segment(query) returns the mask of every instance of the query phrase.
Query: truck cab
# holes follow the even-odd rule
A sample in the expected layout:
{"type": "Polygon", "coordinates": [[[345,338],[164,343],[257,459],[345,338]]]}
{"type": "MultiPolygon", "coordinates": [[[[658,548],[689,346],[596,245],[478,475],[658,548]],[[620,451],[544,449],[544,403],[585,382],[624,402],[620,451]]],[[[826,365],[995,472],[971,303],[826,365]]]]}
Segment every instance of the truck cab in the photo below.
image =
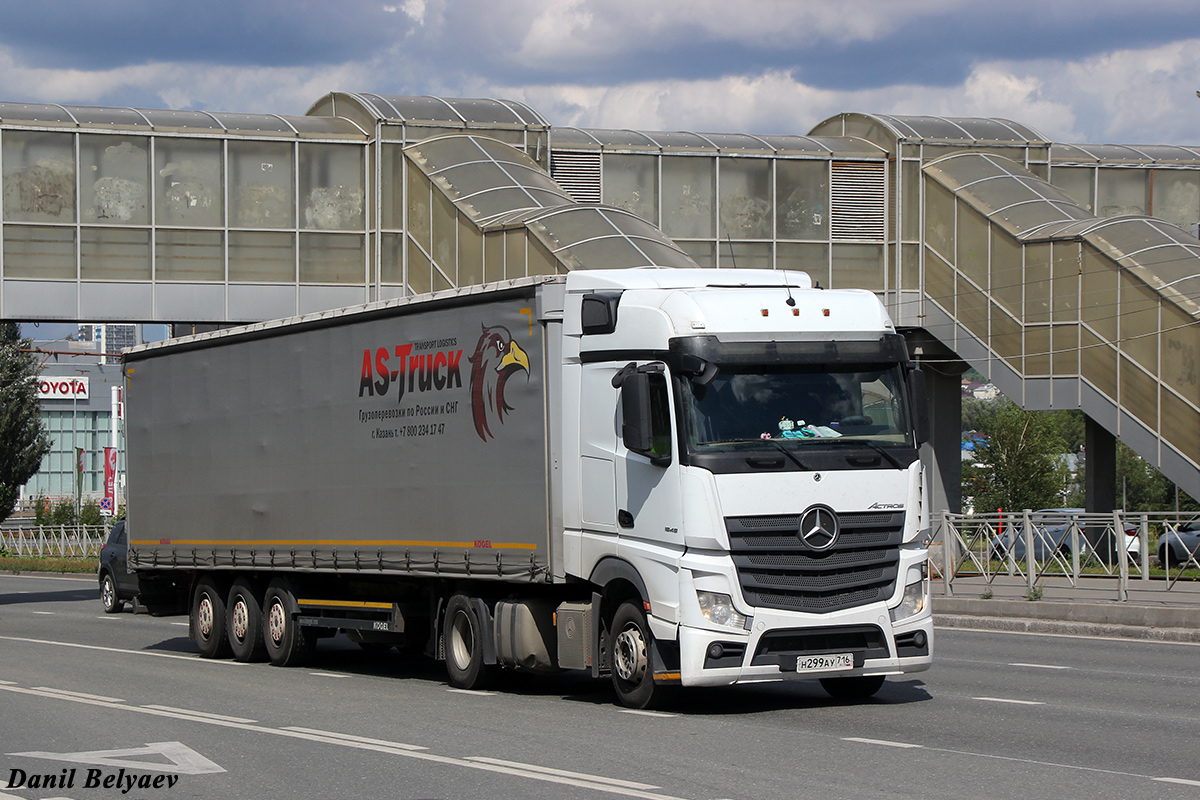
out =
{"type": "Polygon", "coordinates": [[[562,358],[563,569],[567,576],[604,587],[606,640],[618,695],[629,706],[650,702],[658,685],[694,686],[816,677],[835,696],[865,696],[879,689],[885,676],[928,669],[933,639],[926,571],[928,524],[919,446],[926,436],[924,384],[879,300],[870,291],[821,291],[803,273],[753,270],[615,270],[572,274],[565,283],[562,358]]]}

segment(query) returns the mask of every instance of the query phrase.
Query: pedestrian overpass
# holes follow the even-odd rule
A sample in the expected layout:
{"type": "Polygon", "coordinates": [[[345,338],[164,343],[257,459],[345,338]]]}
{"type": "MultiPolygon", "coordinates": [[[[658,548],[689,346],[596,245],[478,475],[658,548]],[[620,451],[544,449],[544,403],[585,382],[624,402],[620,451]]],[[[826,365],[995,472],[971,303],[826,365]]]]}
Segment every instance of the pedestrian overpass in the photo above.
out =
{"type": "Polygon", "coordinates": [[[530,107],[509,101],[332,93],[299,116],[0,103],[0,170],[3,174],[3,210],[0,214],[0,316],[7,320],[228,323],[249,322],[523,275],[643,265],[803,269],[825,288],[867,288],[880,294],[930,376],[936,436],[932,455],[942,477],[936,503],[955,509],[959,498],[959,375],[968,363],[986,375],[1025,409],[1082,408],[1089,421],[1089,495],[1111,504],[1116,437],[1195,497],[1200,497],[1200,239],[1200,149],[1174,146],[1130,147],[1059,144],[1011,120],[842,114],[820,123],[806,137],[555,128],[530,107]]]}

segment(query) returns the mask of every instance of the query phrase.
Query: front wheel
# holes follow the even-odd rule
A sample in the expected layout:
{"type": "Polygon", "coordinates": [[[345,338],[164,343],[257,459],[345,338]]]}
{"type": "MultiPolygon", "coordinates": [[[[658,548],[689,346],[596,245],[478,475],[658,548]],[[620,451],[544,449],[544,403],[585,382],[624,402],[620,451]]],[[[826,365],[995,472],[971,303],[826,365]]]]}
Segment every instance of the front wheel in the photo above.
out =
{"type": "Polygon", "coordinates": [[[112,614],[120,612],[124,607],[124,602],[118,599],[116,584],[111,573],[106,572],[101,580],[100,589],[100,597],[105,613],[112,614]]]}
{"type": "Polygon", "coordinates": [[[873,676],[863,676],[828,678],[819,679],[823,689],[835,699],[844,700],[859,700],[871,697],[881,689],[885,681],[885,677],[880,675],[873,676]]]}
{"type": "Polygon", "coordinates": [[[664,688],[655,684],[651,667],[652,636],[644,614],[638,606],[631,602],[625,602],[618,609],[612,620],[609,649],[611,664],[611,678],[619,702],[628,708],[645,709],[660,704],[666,693],[664,688]]]}

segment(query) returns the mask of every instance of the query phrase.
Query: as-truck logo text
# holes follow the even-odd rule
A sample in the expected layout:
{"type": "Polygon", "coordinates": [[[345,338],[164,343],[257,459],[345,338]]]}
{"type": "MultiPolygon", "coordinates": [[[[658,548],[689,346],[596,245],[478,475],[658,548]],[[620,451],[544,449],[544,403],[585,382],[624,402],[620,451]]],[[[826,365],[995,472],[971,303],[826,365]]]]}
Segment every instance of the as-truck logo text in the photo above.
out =
{"type": "Polygon", "coordinates": [[[394,390],[399,404],[407,393],[437,391],[463,387],[460,366],[463,349],[452,349],[458,340],[453,339],[437,340],[364,350],[358,396],[385,396],[394,390]]]}

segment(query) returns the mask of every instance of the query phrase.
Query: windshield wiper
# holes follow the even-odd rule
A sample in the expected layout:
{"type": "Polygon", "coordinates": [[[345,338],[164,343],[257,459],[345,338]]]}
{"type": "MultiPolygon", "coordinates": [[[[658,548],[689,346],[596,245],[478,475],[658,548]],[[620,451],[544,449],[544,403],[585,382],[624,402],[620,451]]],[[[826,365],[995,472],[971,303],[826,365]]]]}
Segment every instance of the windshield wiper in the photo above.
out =
{"type": "Polygon", "coordinates": [[[798,467],[803,470],[808,470],[811,468],[802,463],[789,448],[784,447],[781,442],[771,439],[758,440],[760,441],[767,442],[793,462],[798,467]]]}
{"type": "Polygon", "coordinates": [[[894,457],[887,449],[876,443],[870,440],[862,439],[852,439],[843,437],[839,438],[822,440],[822,443],[828,442],[843,445],[858,445],[867,447],[874,451],[883,457],[894,467],[898,469],[903,469],[904,467],[899,460],[894,457]]]}

